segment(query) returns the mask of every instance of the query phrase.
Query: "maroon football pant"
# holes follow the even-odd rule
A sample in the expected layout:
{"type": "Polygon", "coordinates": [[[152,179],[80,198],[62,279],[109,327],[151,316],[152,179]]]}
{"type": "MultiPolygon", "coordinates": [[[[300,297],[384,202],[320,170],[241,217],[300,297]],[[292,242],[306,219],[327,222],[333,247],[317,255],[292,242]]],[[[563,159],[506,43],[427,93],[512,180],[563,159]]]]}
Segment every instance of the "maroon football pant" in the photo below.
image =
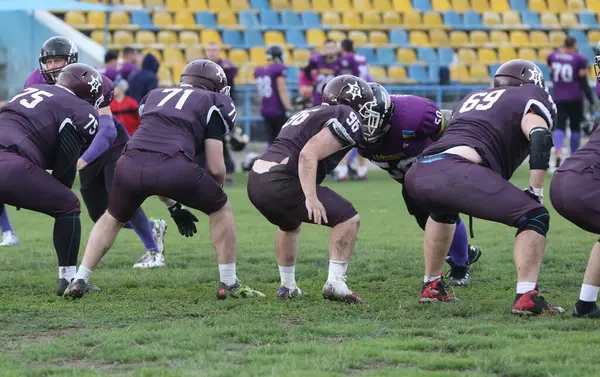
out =
{"type": "Polygon", "coordinates": [[[117,161],[114,180],[109,196],[108,212],[120,222],[125,223],[131,218],[147,197],[155,195],[163,196],[174,200],[188,207],[196,209],[208,214],[214,213],[223,207],[227,201],[227,196],[214,178],[182,153],[180,153],[173,157],[160,153],[133,149],[125,152],[117,161]]]}

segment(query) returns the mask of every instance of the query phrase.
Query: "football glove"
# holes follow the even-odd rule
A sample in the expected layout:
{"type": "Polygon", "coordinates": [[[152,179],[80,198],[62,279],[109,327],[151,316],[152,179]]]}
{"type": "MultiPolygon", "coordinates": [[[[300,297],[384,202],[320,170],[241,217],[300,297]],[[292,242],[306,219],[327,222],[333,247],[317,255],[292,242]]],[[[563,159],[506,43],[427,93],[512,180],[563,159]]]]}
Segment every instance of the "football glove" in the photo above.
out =
{"type": "Polygon", "coordinates": [[[531,185],[529,188],[524,190],[525,193],[540,204],[543,204],[543,189],[534,189],[531,185]]]}
{"type": "Polygon", "coordinates": [[[177,203],[172,206],[168,208],[169,211],[178,228],[179,231],[182,236],[190,237],[198,231],[194,222],[199,222],[196,216],[191,212],[183,207],[180,203],[177,203]]]}

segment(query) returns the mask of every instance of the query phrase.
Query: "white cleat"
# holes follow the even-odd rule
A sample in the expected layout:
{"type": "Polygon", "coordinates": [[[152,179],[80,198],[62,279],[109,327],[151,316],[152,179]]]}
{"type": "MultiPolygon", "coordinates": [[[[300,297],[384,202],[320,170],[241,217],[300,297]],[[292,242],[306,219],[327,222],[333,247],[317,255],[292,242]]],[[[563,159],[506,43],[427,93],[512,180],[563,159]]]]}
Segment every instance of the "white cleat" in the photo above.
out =
{"type": "Polygon", "coordinates": [[[2,240],[2,242],[0,242],[0,247],[7,246],[18,246],[20,245],[20,241],[18,237],[15,232],[9,232],[11,233],[4,234],[2,240]]]}
{"type": "Polygon", "coordinates": [[[166,267],[165,260],[163,254],[155,251],[146,251],[146,253],[140,258],[136,264],[134,264],[133,268],[140,269],[150,269],[155,268],[166,267]]]}
{"type": "Polygon", "coordinates": [[[158,253],[164,253],[164,236],[166,232],[167,228],[167,222],[161,219],[156,219],[152,218],[153,226],[152,231],[155,242],[157,246],[158,253]]]}

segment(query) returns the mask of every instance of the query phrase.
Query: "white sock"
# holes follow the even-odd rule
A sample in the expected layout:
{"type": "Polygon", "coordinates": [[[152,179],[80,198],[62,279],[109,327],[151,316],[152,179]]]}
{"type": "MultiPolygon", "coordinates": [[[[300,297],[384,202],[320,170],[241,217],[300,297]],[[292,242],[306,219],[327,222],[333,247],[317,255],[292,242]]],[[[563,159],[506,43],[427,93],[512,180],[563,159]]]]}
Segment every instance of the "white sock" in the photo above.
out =
{"type": "Polygon", "coordinates": [[[281,285],[285,287],[290,289],[294,289],[297,288],[295,277],[295,265],[293,266],[281,266],[280,264],[279,269],[280,277],[281,281],[281,285]]]}
{"type": "Polygon", "coordinates": [[[12,233],[13,235],[12,231],[3,231],[2,234],[3,238],[8,239],[12,238],[12,233]]]}
{"type": "Polygon", "coordinates": [[[579,298],[581,301],[590,302],[596,302],[600,291],[600,287],[595,286],[586,284],[582,284],[579,298]]]}
{"type": "Polygon", "coordinates": [[[536,288],[536,282],[518,282],[517,284],[516,293],[519,294],[523,294],[533,290],[536,288]]]}
{"type": "Polygon", "coordinates": [[[340,164],[337,168],[339,178],[345,178],[348,174],[348,167],[349,166],[340,164]]]}
{"type": "Polygon", "coordinates": [[[368,172],[367,166],[358,166],[357,169],[357,173],[359,177],[365,177],[367,174],[367,170],[368,172]]]}
{"type": "Polygon", "coordinates": [[[221,282],[228,286],[231,286],[235,284],[237,279],[236,274],[236,263],[231,263],[227,264],[219,264],[220,282],[221,282]]]}
{"type": "Polygon", "coordinates": [[[347,262],[330,260],[328,274],[328,281],[331,282],[345,283],[345,277],[348,264],[347,262]]]}
{"type": "Polygon", "coordinates": [[[426,275],[424,275],[424,283],[428,283],[436,281],[440,279],[441,279],[441,275],[436,275],[429,277],[426,275]]]}
{"type": "Polygon", "coordinates": [[[75,278],[76,274],[76,266],[60,266],[59,269],[59,279],[65,279],[69,282],[71,282],[71,280],[75,278]]]}
{"type": "Polygon", "coordinates": [[[83,279],[86,283],[88,282],[91,275],[93,271],[88,269],[85,267],[81,265],[80,266],[75,276],[75,280],[83,279]]]}

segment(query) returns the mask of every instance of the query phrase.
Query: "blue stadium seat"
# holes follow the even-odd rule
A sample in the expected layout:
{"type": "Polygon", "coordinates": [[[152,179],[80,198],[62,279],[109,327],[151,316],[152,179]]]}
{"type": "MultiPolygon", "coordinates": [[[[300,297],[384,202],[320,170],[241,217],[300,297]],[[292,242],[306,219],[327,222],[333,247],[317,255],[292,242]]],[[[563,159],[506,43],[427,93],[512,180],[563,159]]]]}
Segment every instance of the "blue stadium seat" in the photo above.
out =
{"type": "Polygon", "coordinates": [[[287,10],[286,10],[281,12],[282,24],[286,26],[288,28],[293,27],[297,27],[302,28],[303,26],[297,13],[295,11],[287,10]]]}
{"type": "Polygon", "coordinates": [[[368,64],[374,65],[378,64],[377,61],[377,57],[376,59],[375,53],[372,48],[361,47],[356,49],[356,53],[363,55],[366,59],[368,64]]]}
{"type": "Polygon", "coordinates": [[[261,10],[264,9],[270,9],[269,1],[267,0],[250,0],[250,7],[253,9],[261,10]]]}
{"type": "Polygon", "coordinates": [[[430,83],[432,83],[432,80],[431,80],[427,71],[424,66],[420,65],[412,65],[408,67],[408,78],[411,79],[415,80],[419,83],[425,84],[430,83]]]}
{"type": "Polygon", "coordinates": [[[588,41],[587,35],[584,31],[575,29],[571,29],[568,31],[568,35],[571,36],[575,37],[579,46],[582,47],[583,45],[587,45],[588,41]]]}
{"type": "Polygon", "coordinates": [[[549,70],[546,64],[538,64],[541,70],[544,74],[545,81],[548,83],[551,82],[551,79],[549,70]]]}
{"type": "Polygon", "coordinates": [[[517,11],[526,11],[529,9],[526,0],[510,0],[510,6],[512,10],[517,11]]]}
{"type": "Polygon", "coordinates": [[[579,20],[580,24],[585,25],[591,28],[596,28],[599,26],[598,25],[595,14],[591,12],[585,11],[583,11],[579,13],[579,20]]]}
{"type": "Polygon", "coordinates": [[[443,48],[439,48],[438,51],[438,60],[440,64],[444,66],[449,66],[452,62],[454,57],[455,51],[451,48],[445,47],[443,48]]]}
{"type": "Polygon", "coordinates": [[[443,14],[443,20],[444,24],[450,26],[454,28],[462,27],[463,26],[462,19],[459,13],[458,13],[454,11],[448,11],[443,14]]]}
{"type": "Polygon", "coordinates": [[[431,5],[430,0],[413,0],[413,8],[420,11],[431,11],[432,9],[431,5]]]}
{"type": "Polygon", "coordinates": [[[294,66],[288,66],[287,78],[286,82],[289,84],[297,84],[298,80],[299,72],[299,68],[294,66]]]}
{"type": "Polygon", "coordinates": [[[420,47],[418,48],[417,49],[417,59],[420,61],[426,62],[428,64],[435,64],[438,62],[438,58],[434,49],[429,47],[420,47]]]}
{"type": "Polygon", "coordinates": [[[432,84],[439,84],[440,80],[439,68],[441,68],[436,64],[430,64],[428,67],[429,78],[432,84]]]}
{"type": "Polygon", "coordinates": [[[255,29],[260,27],[260,23],[256,14],[250,11],[240,11],[238,17],[238,23],[243,26],[244,26],[249,29],[255,29]]]}
{"type": "Polygon", "coordinates": [[[264,40],[262,34],[259,30],[253,29],[249,29],[244,32],[243,42],[244,41],[244,46],[249,47],[260,46],[264,46],[264,40]]]}
{"type": "Polygon", "coordinates": [[[207,27],[214,28],[217,26],[216,19],[215,15],[213,13],[209,12],[197,12],[195,18],[197,26],[198,25],[202,25],[207,27]]]}
{"type": "Polygon", "coordinates": [[[387,66],[391,65],[395,65],[398,63],[396,58],[396,54],[393,48],[381,48],[381,47],[376,50],[376,57],[379,65],[387,66]]]}
{"type": "Polygon", "coordinates": [[[290,29],[285,32],[286,40],[287,44],[292,44],[296,47],[294,48],[299,48],[308,49],[309,47],[307,43],[304,35],[300,30],[296,29],[290,29]]]}
{"type": "Polygon", "coordinates": [[[493,77],[498,69],[501,65],[500,63],[494,63],[489,66],[490,72],[490,76],[493,77]]]}
{"type": "Polygon", "coordinates": [[[279,18],[278,11],[268,10],[260,10],[260,23],[263,28],[272,30],[273,29],[281,29],[281,24],[279,18]]]}
{"type": "Polygon", "coordinates": [[[533,27],[539,27],[541,26],[540,19],[538,13],[530,11],[522,11],[521,14],[522,23],[525,24],[531,25],[533,27]]]}
{"type": "Polygon", "coordinates": [[[131,24],[135,24],[139,25],[141,29],[148,29],[157,30],[158,28],[154,26],[151,17],[149,13],[141,11],[134,11],[131,15],[131,24]]]}
{"type": "Polygon", "coordinates": [[[476,12],[472,11],[469,11],[464,13],[463,18],[464,16],[464,25],[468,28],[483,28],[483,26],[480,14],[476,12]]]}
{"type": "Polygon", "coordinates": [[[313,11],[306,11],[302,13],[302,22],[307,29],[310,28],[322,28],[321,20],[319,14],[313,11]]]}
{"type": "Polygon", "coordinates": [[[587,44],[587,41],[584,43],[579,44],[579,52],[586,57],[589,62],[593,62],[596,55],[595,52],[595,46],[590,46],[592,45],[587,44]]]}
{"type": "Polygon", "coordinates": [[[235,30],[230,30],[224,29],[222,32],[222,39],[224,44],[230,45],[234,48],[243,48],[244,46],[243,40],[240,32],[235,30]]]}
{"type": "Polygon", "coordinates": [[[389,36],[391,44],[395,44],[403,47],[408,44],[409,44],[409,40],[407,32],[405,30],[397,29],[392,29],[389,36]]]}

